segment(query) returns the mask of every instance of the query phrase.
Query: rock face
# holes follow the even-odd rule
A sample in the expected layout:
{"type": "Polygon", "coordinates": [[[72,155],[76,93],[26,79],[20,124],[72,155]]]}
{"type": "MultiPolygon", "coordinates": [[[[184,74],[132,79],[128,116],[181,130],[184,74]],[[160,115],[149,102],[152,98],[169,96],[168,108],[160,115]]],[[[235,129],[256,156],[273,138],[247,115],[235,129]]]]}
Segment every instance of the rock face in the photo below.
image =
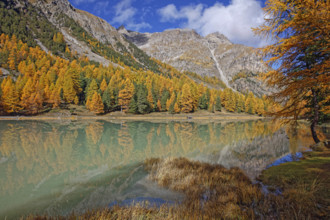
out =
{"type": "MultiPolygon", "coordinates": [[[[87,56],[91,60],[101,63],[106,66],[110,64],[111,62],[98,54],[94,53],[90,47],[84,42],[78,40],[70,34],[70,32],[67,28],[63,27],[62,20],[59,19],[58,15],[64,14],[71,18],[76,22],[84,29],[93,37],[102,43],[111,45],[113,48],[119,52],[120,48],[119,50],[117,47],[119,41],[124,47],[128,48],[129,45],[127,41],[122,35],[117,32],[117,30],[104,20],[89,13],[81,10],[76,9],[66,0],[28,0],[28,2],[32,4],[42,12],[52,24],[59,28],[64,36],[66,42],[69,46],[72,51],[76,51],[79,56],[87,56]]],[[[111,63],[115,66],[117,64],[111,63]]]]}
{"type": "Polygon", "coordinates": [[[267,67],[262,62],[261,57],[256,54],[254,48],[242,45],[234,44],[227,39],[223,34],[217,33],[213,33],[203,37],[193,30],[183,29],[177,29],[169,30],[159,33],[140,33],[126,30],[124,27],[120,27],[117,31],[135,44],[149,55],[171,65],[180,70],[194,72],[202,76],[215,76],[219,78],[229,87],[242,92],[249,90],[260,96],[271,92],[257,77],[259,73],[267,71],[267,67]],[[244,79],[237,77],[237,73],[245,73],[244,79]]]}
{"type": "Polygon", "coordinates": [[[57,15],[64,12],[68,16],[73,19],[82,27],[96,39],[103,43],[109,43],[113,45],[113,46],[119,41],[124,44],[128,44],[127,43],[121,34],[118,33],[116,29],[104,20],[85,11],[80,10],[76,9],[66,0],[41,0],[37,1],[33,0],[29,0],[29,2],[36,6],[40,8],[50,21],[54,24],[58,26],[60,25],[57,19],[57,15]]]}

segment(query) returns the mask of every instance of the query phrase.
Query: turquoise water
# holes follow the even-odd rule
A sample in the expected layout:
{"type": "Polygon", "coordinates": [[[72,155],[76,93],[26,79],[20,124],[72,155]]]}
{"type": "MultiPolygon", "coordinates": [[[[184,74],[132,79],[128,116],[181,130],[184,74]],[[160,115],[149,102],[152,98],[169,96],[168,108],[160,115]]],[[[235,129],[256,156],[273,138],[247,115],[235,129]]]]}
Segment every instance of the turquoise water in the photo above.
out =
{"type": "Polygon", "coordinates": [[[142,198],[156,198],[160,200],[173,201],[181,198],[181,195],[160,188],[149,180],[142,164],[146,158],[159,157],[185,157],[206,162],[221,164],[227,167],[241,167],[252,180],[268,165],[280,158],[290,153],[294,153],[306,147],[311,142],[307,127],[302,127],[293,136],[291,131],[279,123],[274,123],[266,121],[228,122],[196,123],[190,122],[170,122],[166,123],[144,122],[114,122],[86,120],[87,121],[0,121],[0,219],[15,219],[21,216],[31,214],[65,215],[74,211],[79,213],[92,208],[104,207],[114,203],[142,198]]]}

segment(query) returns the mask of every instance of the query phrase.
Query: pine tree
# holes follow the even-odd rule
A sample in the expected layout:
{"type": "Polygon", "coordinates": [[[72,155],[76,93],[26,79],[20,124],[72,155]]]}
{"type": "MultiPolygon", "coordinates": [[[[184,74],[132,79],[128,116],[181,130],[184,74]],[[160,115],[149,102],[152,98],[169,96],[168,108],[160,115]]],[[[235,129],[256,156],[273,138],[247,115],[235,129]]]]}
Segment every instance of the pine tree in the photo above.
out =
{"type": "Polygon", "coordinates": [[[209,101],[207,98],[207,96],[205,92],[199,99],[198,104],[198,108],[201,109],[208,109],[208,105],[209,101]]]}
{"type": "Polygon", "coordinates": [[[181,111],[181,110],[178,103],[176,101],[174,107],[174,112],[176,113],[180,113],[181,111]]]}
{"type": "Polygon", "coordinates": [[[227,101],[225,105],[226,110],[231,112],[235,112],[236,108],[236,98],[234,92],[230,89],[228,90],[229,94],[228,92],[228,97],[227,101]]]}
{"type": "Polygon", "coordinates": [[[162,111],[162,106],[160,100],[157,100],[157,107],[158,111],[162,111]]]}
{"type": "Polygon", "coordinates": [[[182,92],[181,103],[182,109],[181,107],[182,112],[187,113],[192,112],[193,110],[193,98],[190,91],[190,86],[188,84],[184,84],[182,88],[182,92]]]}
{"type": "Polygon", "coordinates": [[[153,110],[154,110],[155,105],[154,104],[154,100],[152,91],[152,87],[148,89],[148,94],[147,99],[150,105],[150,109],[153,110]]]}
{"type": "Polygon", "coordinates": [[[259,115],[263,115],[264,113],[264,105],[262,100],[260,99],[258,99],[256,103],[256,113],[259,115]]]}
{"type": "Polygon", "coordinates": [[[33,102],[33,98],[31,98],[35,92],[35,87],[32,79],[30,78],[25,85],[22,91],[21,100],[21,105],[24,109],[28,109],[33,105],[32,100],[33,102]]]}
{"type": "Polygon", "coordinates": [[[16,70],[16,54],[14,50],[11,50],[10,53],[8,60],[8,64],[10,69],[12,70],[16,70]]]}
{"type": "Polygon", "coordinates": [[[167,107],[166,109],[166,103],[169,98],[170,98],[170,94],[168,90],[164,89],[162,93],[161,100],[160,99],[161,105],[161,107],[162,111],[166,111],[167,107]]]}
{"type": "Polygon", "coordinates": [[[74,87],[73,81],[71,77],[69,76],[67,76],[63,86],[63,94],[64,100],[68,103],[73,103],[76,96],[77,95],[75,90],[74,87]]]}
{"type": "Polygon", "coordinates": [[[145,88],[140,85],[137,92],[137,103],[138,111],[139,113],[144,114],[150,112],[150,107],[149,103],[147,99],[146,88],[145,88]]]}
{"type": "Polygon", "coordinates": [[[75,96],[74,103],[76,105],[78,105],[79,104],[79,100],[78,96],[75,96]]]}
{"type": "Polygon", "coordinates": [[[221,111],[221,100],[220,96],[217,96],[215,106],[215,110],[217,111],[221,111]]]}
{"type": "Polygon", "coordinates": [[[174,114],[175,112],[175,105],[176,103],[174,99],[174,102],[171,103],[169,107],[169,110],[168,110],[170,114],[174,114]]]}
{"type": "Polygon", "coordinates": [[[104,106],[100,95],[96,92],[95,91],[90,102],[88,106],[89,110],[95,112],[93,113],[99,114],[104,113],[104,106]]]}
{"type": "Polygon", "coordinates": [[[126,79],[124,86],[126,86],[121,90],[120,91],[118,96],[119,100],[119,104],[124,112],[127,112],[128,108],[134,93],[134,86],[130,79],[126,79]]]}
{"type": "Polygon", "coordinates": [[[52,104],[52,108],[56,108],[59,107],[60,103],[61,103],[61,99],[59,91],[55,89],[53,89],[53,91],[51,93],[50,97],[50,101],[48,101],[52,104]]]}
{"type": "Polygon", "coordinates": [[[247,113],[251,114],[255,114],[255,101],[254,96],[252,92],[249,92],[245,101],[245,109],[247,113]]]}
{"type": "Polygon", "coordinates": [[[111,95],[109,89],[107,88],[102,95],[102,100],[104,107],[105,112],[109,112],[111,110],[112,104],[111,95]]]}
{"type": "Polygon", "coordinates": [[[236,99],[236,108],[238,113],[244,112],[244,98],[242,94],[237,94],[236,99]]]}
{"type": "Polygon", "coordinates": [[[137,94],[134,94],[130,102],[128,112],[131,113],[135,114],[138,113],[137,97],[137,94]]]}
{"type": "Polygon", "coordinates": [[[100,89],[103,93],[107,88],[107,84],[105,79],[103,79],[100,86],[100,89]]]}
{"type": "Polygon", "coordinates": [[[86,100],[91,99],[95,92],[97,92],[99,88],[95,79],[93,79],[89,85],[87,89],[86,98],[86,100]]]}
{"type": "Polygon", "coordinates": [[[166,105],[166,110],[169,111],[171,105],[173,104],[173,108],[174,106],[174,102],[176,97],[174,92],[172,92],[170,99],[167,100],[166,105]]]}
{"type": "Polygon", "coordinates": [[[9,113],[16,113],[20,111],[21,109],[21,108],[19,104],[19,97],[14,84],[11,79],[9,79],[4,87],[2,91],[2,105],[3,105],[6,112],[9,113]]]}

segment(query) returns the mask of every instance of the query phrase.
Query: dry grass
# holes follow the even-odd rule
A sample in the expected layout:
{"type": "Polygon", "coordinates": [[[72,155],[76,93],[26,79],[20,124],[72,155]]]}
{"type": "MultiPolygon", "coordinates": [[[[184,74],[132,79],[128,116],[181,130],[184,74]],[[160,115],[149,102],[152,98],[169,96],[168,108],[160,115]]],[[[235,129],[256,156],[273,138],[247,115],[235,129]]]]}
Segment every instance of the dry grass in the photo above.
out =
{"type": "Polygon", "coordinates": [[[206,163],[194,162],[184,158],[169,158],[167,159],[150,159],[145,162],[146,168],[150,173],[149,177],[160,185],[176,191],[183,192],[186,196],[185,201],[181,204],[179,217],[187,218],[187,216],[194,216],[198,218],[209,219],[217,218],[238,219],[250,219],[254,217],[253,206],[262,199],[262,194],[258,186],[252,184],[248,177],[238,168],[227,169],[219,165],[211,165],[206,163]]]}

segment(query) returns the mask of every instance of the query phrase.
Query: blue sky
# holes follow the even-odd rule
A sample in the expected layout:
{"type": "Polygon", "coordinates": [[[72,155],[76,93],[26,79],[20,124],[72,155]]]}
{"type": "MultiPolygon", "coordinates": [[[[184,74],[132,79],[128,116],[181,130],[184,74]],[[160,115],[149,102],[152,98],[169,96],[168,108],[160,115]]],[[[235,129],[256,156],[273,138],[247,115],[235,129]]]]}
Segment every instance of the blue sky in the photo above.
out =
{"type": "Polygon", "coordinates": [[[117,27],[124,25],[127,29],[142,32],[160,32],[167,29],[180,28],[186,28],[193,29],[203,36],[217,31],[224,34],[233,42],[256,47],[265,45],[266,41],[258,38],[251,32],[251,27],[259,26],[263,21],[263,15],[262,8],[265,0],[220,0],[216,1],[206,0],[140,0],[68,0],[72,5],[79,9],[87,11],[104,19],[109,22],[112,26],[117,27]]]}

